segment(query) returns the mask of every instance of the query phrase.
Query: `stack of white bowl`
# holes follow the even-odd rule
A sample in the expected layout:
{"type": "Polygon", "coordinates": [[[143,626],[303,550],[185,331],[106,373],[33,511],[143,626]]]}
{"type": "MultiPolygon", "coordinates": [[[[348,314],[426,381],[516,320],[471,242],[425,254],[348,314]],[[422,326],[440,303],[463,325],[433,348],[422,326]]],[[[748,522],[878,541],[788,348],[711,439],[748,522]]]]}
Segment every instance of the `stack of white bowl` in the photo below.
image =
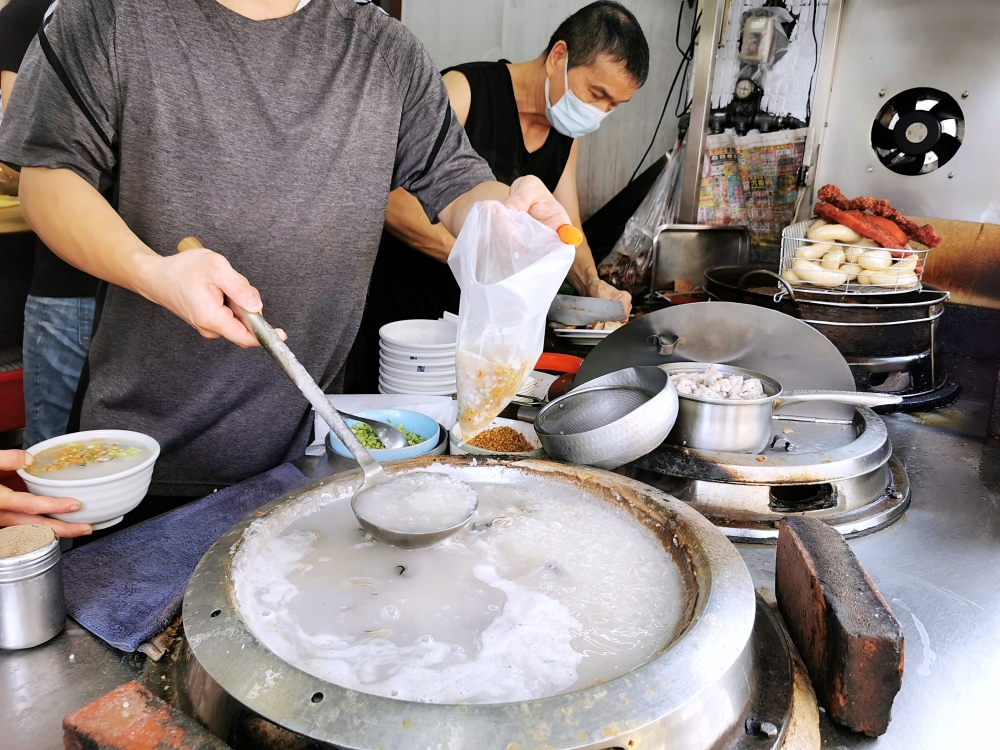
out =
{"type": "Polygon", "coordinates": [[[430,395],[451,395],[456,393],[456,348],[457,324],[450,320],[431,320],[417,319],[390,323],[380,329],[380,351],[379,392],[391,394],[430,395]]]}

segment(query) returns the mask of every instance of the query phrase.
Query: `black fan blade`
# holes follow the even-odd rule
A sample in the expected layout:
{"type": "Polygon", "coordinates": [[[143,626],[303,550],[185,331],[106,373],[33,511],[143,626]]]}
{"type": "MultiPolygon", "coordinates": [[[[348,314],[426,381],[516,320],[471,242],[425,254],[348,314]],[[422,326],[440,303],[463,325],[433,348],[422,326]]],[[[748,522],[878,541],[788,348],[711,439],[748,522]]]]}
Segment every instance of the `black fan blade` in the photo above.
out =
{"type": "Polygon", "coordinates": [[[921,97],[918,89],[910,89],[893,97],[891,102],[899,116],[902,116],[916,110],[916,106],[921,97]]]}
{"type": "Polygon", "coordinates": [[[888,150],[896,148],[895,138],[892,131],[877,120],[873,122],[871,134],[871,140],[873,145],[882,149],[888,150]]]}
{"type": "Polygon", "coordinates": [[[925,160],[924,155],[906,155],[889,165],[892,170],[899,174],[911,176],[919,174],[924,164],[925,160]]]}
{"type": "Polygon", "coordinates": [[[962,120],[963,116],[955,101],[940,101],[928,111],[940,121],[949,120],[962,120]]]}
{"type": "Polygon", "coordinates": [[[937,143],[934,145],[933,150],[938,157],[939,161],[939,166],[951,159],[957,151],[962,143],[955,137],[946,133],[943,133],[937,143]]]}

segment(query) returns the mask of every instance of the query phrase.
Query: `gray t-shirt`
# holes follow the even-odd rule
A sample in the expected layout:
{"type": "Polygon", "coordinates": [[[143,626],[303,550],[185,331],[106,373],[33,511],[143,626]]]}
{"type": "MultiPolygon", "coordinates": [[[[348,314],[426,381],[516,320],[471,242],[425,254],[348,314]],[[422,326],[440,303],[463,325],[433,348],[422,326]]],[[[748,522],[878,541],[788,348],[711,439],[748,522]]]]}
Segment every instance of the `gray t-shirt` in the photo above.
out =
{"type": "MultiPolygon", "coordinates": [[[[190,234],[223,255],[261,291],[266,319],[286,331],[299,359],[325,390],[333,389],[359,325],[390,189],[401,185],[415,195],[432,218],[460,194],[493,177],[487,165],[476,155],[450,109],[446,90],[425,48],[400,24],[373,7],[348,0],[314,0],[290,17],[254,22],[211,0],[63,0],[45,32],[60,63],[118,155],[104,141],[76,104],[35,40],[24,62],[0,134],[0,160],[18,165],[71,169],[102,191],[119,179],[118,212],[137,235],[160,255],[172,255],[179,240],[190,234]]],[[[152,493],[194,495],[241,480],[301,454],[310,434],[309,405],[264,350],[242,350],[224,339],[207,340],[170,312],[129,291],[111,285],[90,351],[90,383],[82,410],[82,429],[115,428],[136,430],[154,436],[162,446],[152,493]]]]}

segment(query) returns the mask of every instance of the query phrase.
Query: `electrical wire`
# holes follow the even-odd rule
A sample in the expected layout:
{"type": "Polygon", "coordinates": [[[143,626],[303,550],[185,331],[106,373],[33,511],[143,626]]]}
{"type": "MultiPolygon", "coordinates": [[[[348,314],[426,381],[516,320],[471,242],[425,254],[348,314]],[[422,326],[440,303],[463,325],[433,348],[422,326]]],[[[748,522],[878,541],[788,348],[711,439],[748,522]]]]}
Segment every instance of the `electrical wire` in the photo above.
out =
{"type": "Polygon", "coordinates": [[[806,121],[807,125],[811,119],[811,102],[812,98],[814,81],[818,67],[818,43],[816,33],[816,17],[818,13],[818,0],[813,0],[812,5],[812,12],[811,23],[812,37],[814,44],[814,67],[810,79],[806,105],[806,121]]]}
{"type": "MultiPolygon", "coordinates": [[[[693,59],[694,47],[700,27],[698,26],[702,13],[697,13],[693,19],[691,37],[686,50],[681,50],[679,44],[679,34],[684,6],[681,2],[679,10],[677,28],[675,35],[675,45],[682,54],[682,58],[676,70],[667,94],[656,126],[648,146],[636,167],[629,180],[629,185],[639,173],[654,144],[676,86],[679,80],[686,80],[690,64],[693,59]]],[[[687,111],[688,104],[684,111],[687,111]]]]}

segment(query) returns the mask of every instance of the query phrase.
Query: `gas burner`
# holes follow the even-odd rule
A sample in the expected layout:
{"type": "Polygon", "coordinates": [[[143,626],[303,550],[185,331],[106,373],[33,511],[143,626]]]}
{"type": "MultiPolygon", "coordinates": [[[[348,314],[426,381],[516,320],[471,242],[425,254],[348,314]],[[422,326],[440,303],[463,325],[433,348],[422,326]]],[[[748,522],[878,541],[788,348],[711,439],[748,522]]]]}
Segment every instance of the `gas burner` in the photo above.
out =
{"type": "Polygon", "coordinates": [[[788,515],[807,515],[822,519],[848,538],[869,534],[889,526],[903,514],[910,501],[909,482],[902,464],[893,456],[885,424],[872,410],[857,406],[853,420],[804,421],[800,418],[774,419],[775,434],[768,449],[757,455],[699,451],[665,445],[618,471],[688,502],[735,542],[775,544],[781,519],[788,515]]]}
{"type": "Polygon", "coordinates": [[[900,404],[876,407],[876,411],[881,414],[918,411],[947,407],[956,402],[961,393],[961,385],[936,354],[936,347],[915,355],[880,357],[846,357],[858,390],[863,391],[896,394],[904,398],[900,404]]]}

